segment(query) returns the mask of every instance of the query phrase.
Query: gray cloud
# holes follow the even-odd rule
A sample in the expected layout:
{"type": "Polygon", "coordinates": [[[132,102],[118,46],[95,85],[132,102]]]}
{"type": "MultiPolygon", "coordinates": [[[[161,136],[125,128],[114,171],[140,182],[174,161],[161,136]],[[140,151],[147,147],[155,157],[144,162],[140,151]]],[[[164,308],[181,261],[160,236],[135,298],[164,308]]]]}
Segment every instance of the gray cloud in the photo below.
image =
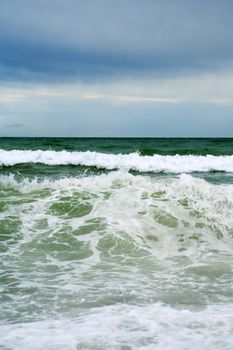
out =
{"type": "Polygon", "coordinates": [[[144,0],[93,0],[83,1],[39,0],[35,2],[28,0],[2,0],[0,4],[0,77],[4,80],[62,80],[71,79],[83,81],[102,78],[125,76],[146,75],[162,76],[180,74],[192,71],[212,70],[222,68],[233,61],[233,22],[232,18],[233,8],[233,2],[229,0],[198,0],[194,1],[176,0],[158,1],[144,0]]]}

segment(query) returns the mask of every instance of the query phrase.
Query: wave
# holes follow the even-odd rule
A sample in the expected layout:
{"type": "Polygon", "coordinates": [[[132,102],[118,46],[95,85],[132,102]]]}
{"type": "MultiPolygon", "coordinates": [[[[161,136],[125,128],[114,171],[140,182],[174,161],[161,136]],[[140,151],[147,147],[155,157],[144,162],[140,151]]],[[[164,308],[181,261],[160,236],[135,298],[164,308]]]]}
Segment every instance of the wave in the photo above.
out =
{"type": "Polygon", "coordinates": [[[46,151],[38,150],[34,151],[30,150],[14,150],[8,151],[4,150],[0,150],[0,166],[11,166],[30,163],[35,164],[44,164],[53,166],[64,165],[78,165],[90,167],[90,166],[110,170],[118,169],[131,170],[142,172],[152,172],[156,173],[160,172],[171,173],[180,173],[203,172],[216,171],[233,172],[233,155],[223,156],[218,156],[208,155],[204,156],[192,155],[183,155],[165,156],[159,155],[147,156],[143,156],[138,153],[122,154],[108,154],[88,151],[84,152],[52,151],[46,151]]]}
{"type": "MultiPolygon", "coordinates": [[[[121,240],[125,241],[125,246],[129,247],[126,255],[130,257],[134,252],[142,249],[159,258],[181,254],[194,255],[215,249],[232,253],[233,247],[233,223],[232,219],[233,199],[233,185],[212,185],[201,179],[197,179],[187,174],[181,174],[179,178],[161,179],[151,178],[147,176],[136,176],[124,172],[119,171],[101,175],[78,178],[65,178],[53,181],[46,179],[42,181],[25,179],[19,182],[12,175],[0,176],[0,190],[3,196],[2,218],[11,222],[12,218],[19,220],[19,212],[21,213],[19,226],[23,228],[23,242],[35,240],[35,232],[45,237],[48,232],[56,232],[69,229],[69,236],[73,232],[80,237],[85,237],[86,244],[90,238],[90,248],[96,257],[101,249],[101,239],[98,235],[94,244],[91,232],[100,232],[116,249],[115,255],[121,255],[121,240]],[[98,243],[98,249],[93,248],[98,243]]],[[[105,252],[105,242],[102,248],[105,252]]]]}

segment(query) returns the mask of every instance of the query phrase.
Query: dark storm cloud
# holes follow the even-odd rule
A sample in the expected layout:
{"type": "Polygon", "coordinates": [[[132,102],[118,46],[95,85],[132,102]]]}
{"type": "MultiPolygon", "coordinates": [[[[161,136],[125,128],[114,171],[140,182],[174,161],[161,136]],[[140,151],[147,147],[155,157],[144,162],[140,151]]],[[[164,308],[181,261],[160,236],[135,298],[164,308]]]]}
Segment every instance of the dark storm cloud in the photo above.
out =
{"type": "Polygon", "coordinates": [[[192,1],[176,0],[89,0],[83,1],[65,0],[1,0],[0,5],[0,79],[5,80],[42,80],[73,79],[86,80],[117,76],[131,76],[143,74],[165,75],[184,73],[190,71],[221,68],[233,61],[233,0],[198,0],[192,1]]]}

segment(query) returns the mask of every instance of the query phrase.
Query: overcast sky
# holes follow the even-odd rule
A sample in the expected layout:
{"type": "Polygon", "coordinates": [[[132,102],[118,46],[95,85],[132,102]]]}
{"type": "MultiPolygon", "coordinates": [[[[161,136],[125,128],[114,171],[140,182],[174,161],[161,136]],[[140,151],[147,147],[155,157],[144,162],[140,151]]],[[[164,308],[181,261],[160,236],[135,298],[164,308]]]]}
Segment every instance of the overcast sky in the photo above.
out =
{"type": "Polygon", "coordinates": [[[233,0],[65,0],[0,0],[0,136],[153,136],[157,137],[182,136],[233,136],[233,0]]]}

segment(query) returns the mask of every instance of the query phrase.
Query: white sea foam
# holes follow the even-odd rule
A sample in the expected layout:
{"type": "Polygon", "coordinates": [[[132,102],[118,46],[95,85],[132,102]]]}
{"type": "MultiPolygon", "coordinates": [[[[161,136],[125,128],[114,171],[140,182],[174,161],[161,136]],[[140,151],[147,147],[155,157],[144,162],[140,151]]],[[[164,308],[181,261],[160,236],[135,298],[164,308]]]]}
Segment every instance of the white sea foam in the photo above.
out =
{"type": "Polygon", "coordinates": [[[150,350],[156,349],[161,350],[184,350],[188,349],[193,350],[207,350],[211,349],[216,350],[220,349],[225,350],[231,350],[233,341],[233,327],[232,304],[228,305],[218,305],[210,306],[203,310],[197,311],[191,311],[187,309],[180,310],[158,303],[144,306],[124,305],[106,306],[93,309],[88,313],[82,315],[78,318],[74,319],[51,319],[38,322],[32,322],[2,326],[0,328],[0,344],[4,348],[8,349],[41,350],[45,348],[49,350],[58,349],[66,350],[87,349],[117,349],[119,350],[124,348],[150,350]]]}
{"type": "Polygon", "coordinates": [[[111,170],[116,169],[135,170],[141,172],[168,172],[175,173],[206,172],[213,170],[218,171],[233,172],[233,155],[229,156],[218,156],[208,155],[204,156],[190,155],[184,155],[164,156],[160,155],[146,156],[142,156],[138,153],[122,154],[108,154],[88,151],[86,152],[49,151],[35,150],[37,151],[25,150],[14,150],[8,151],[4,150],[0,150],[0,165],[11,166],[18,164],[31,163],[40,163],[50,165],[73,165],[94,166],[98,168],[102,168],[111,170]]]}

